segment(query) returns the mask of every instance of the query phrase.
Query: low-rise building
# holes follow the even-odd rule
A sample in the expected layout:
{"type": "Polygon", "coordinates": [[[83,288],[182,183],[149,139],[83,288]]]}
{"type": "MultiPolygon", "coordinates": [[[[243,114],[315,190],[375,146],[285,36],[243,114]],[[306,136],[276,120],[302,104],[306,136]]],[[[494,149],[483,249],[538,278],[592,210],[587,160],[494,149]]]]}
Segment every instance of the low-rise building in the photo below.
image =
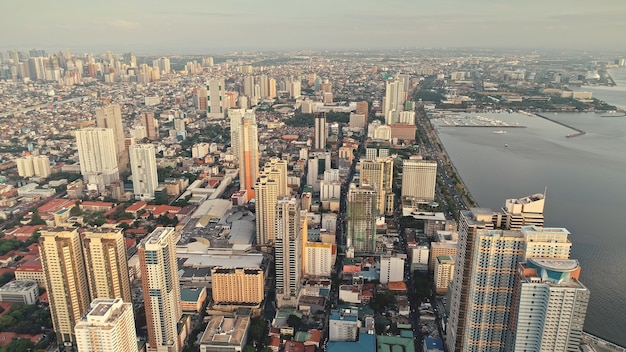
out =
{"type": "Polygon", "coordinates": [[[250,320],[250,316],[212,316],[208,323],[206,328],[200,340],[200,352],[210,352],[214,351],[227,352],[239,352],[243,351],[246,344],[250,320]]]}
{"type": "Polygon", "coordinates": [[[0,288],[0,302],[10,302],[28,304],[34,304],[38,303],[39,291],[38,283],[33,280],[17,280],[9,282],[0,288]]]}

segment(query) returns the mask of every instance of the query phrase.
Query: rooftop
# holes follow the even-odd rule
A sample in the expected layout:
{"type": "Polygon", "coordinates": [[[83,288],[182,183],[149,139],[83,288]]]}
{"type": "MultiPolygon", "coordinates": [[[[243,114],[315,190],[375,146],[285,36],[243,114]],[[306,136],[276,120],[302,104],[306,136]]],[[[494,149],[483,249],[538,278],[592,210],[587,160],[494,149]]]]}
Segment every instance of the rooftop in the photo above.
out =
{"type": "Polygon", "coordinates": [[[13,281],[10,281],[0,288],[0,292],[5,292],[9,291],[13,292],[18,291],[27,291],[33,289],[33,287],[37,287],[37,282],[32,280],[17,280],[13,281]]]}

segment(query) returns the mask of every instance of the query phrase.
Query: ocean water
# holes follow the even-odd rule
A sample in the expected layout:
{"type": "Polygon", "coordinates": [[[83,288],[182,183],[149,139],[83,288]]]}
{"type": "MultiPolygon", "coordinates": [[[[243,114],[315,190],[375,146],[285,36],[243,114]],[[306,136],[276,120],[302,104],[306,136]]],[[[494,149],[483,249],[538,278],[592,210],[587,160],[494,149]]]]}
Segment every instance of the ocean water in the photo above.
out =
{"type": "MultiPolygon", "coordinates": [[[[626,347],[626,242],[626,229],[621,220],[626,217],[626,117],[592,113],[568,113],[550,114],[546,116],[585,131],[584,135],[572,138],[564,137],[576,131],[544,119],[516,113],[479,114],[528,128],[506,128],[507,134],[494,134],[494,128],[438,127],[440,138],[465,183],[480,206],[498,210],[507,198],[515,198],[542,192],[546,189],[545,226],[566,227],[571,233],[572,248],[571,259],[578,259],[582,268],[581,281],[592,291],[585,324],[585,330],[626,347]]],[[[601,99],[604,91],[609,103],[626,107],[626,91],[622,92],[622,86],[594,91],[594,95],[601,99]]]]}

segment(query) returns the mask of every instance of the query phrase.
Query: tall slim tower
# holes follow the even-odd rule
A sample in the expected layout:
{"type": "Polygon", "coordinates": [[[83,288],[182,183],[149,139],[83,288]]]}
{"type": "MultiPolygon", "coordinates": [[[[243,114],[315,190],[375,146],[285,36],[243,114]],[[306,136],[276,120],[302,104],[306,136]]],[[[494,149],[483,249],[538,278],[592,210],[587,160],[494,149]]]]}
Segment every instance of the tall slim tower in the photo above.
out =
{"type": "Polygon", "coordinates": [[[225,106],[223,100],[224,100],[225,84],[223,77],[222,79],[213,79],[208,82],[206,87],[208,96],[207,97],[207,115],[208,119],[224,119],[227,107],[225,106]]]}
{"type": "Polygon", "coordinates": [[[135,144],[130,146],[130,156],[133,181],[133,190],[136,198],[141,199],[153,199],[155,190],[158,186],[158,178],[156,160],[154,145],[150,144],[135,144]]]}
{"type": "Polygon", "coordinates": [[[257,245],[264,245],[274,243],[276,238],[276,223],[275,225],[276,214],[275,210],[278,198],[278,182],[268,175],[262,174],[254,186],[256,198],[255,208],[256,206],[256,227],[257,245]]]}
{"type": "Polygon", "coordinates": [[[125,142],[124,126],[123,126],[121,110],[120,106],[116,104],[112,104],[100,108],[96,108],[95,112],[96,114],[96,125],[100,128],[108,128],[113,130],[115,142],[115,155],[117,159],[118,166],[121,169],[126,170],[128,166],[128,159],[125,150],[126,149],[125,142]]]}
{"type": "Polygon", "coordinates": [[[327,131],[326,118],[325,113],[320,113],[315,116],[315,132],[314,130],[315,137],[315,141],[314,145],[315,149],[320,150],[325,150],[326,146],[327,131]]]}
{"type": "Polygon", "coordinates": [[[240,190],[246,190],[249,199],[255,198],[254,185],[257,179],[259,171],[258,144],[257,126],[255,121],[248,117],[244,117],[242,120],[239,131],[239,160],[240,190]]]}
{"type": "Polygon", "coordinates": [[[140,265],[148,334],[148,351],[179,352],[182,348],[178,342],[177,324],[182,315],[180,300],[180,290],[177,269],[175,239],[175,229],[171,227],[159,227],[141,241],[138,247],[138,253],[140,265]]]}
{"type": "Polygon", "coordinates": [[[402,80],[390,79],[386,81],[385,97],[383,111],[387,124],[391,124],[393,121],[387,121],[387,117],[392,110],[398,112],[403,110],[403,105],[405,100],[404,83],[402,80]]]}
{"type": "Polygon", "coordinates": [[[276,157],[272,157],[268,162],[266,162],[263,168],[262,173],[266,175],[277,182],[278,186],[278,197],[284,197],[289,196],[289,188],[287,182],[287,161],[280,159],[276,157]]]}
{"type": "Polygon", "coordinates": [[[114,227],[101,227],[99,228],[90,228],[84,233],[83,242],[83,247],[86,269],[90,292],[93,299],[100,298],[121,298],[125,302],[131,302],[132,297],[129,278],[125,245],[122,229],[114,227]]]}
{"type": "Polygon", "coordinates": [[[127,351],[134,352],[138,351],[137,340],[132,303],[126,302],[119,298],[115,299],[110,298],[106,299],[97,299],[92,302],[89,310],[76,325],[75,329],[76,333],[78,352],[86,352],[127,351]]]}
{"type": "Polygon", "coordinates": [[[375,187],[378,192],[378,198],[377,202],[378,206],[378,210],[380,214],[388,214],[393,212],[394,202],[394,194],[392,188],[394,159],[391,156],[386,158],[378,158],[375,160],[363,160],[359,163],[360,169],[360,186],[367,185],[365,184],[375,187]]]}
{"type": "Polygon", "coordinates": [[[150,112],[145,112],[147,113],[142,113],[140,118],[141,120],[141,125],[145,127],[146,133],[147,138],[152,141],[157,140],[159,136],[158,131],[158,122],[154,117],[154,113],[150,112]]]}
{"type": "Polygon", "coordinates": [[[111,152],[111,146],[116,144],[113,130],[109,128],[85,128],[76,131],[77,144],[80,164],[81,172],[86,183],[97,185],[99,191],[101,191],[108,185],[119,180],[118,160],[116,158],[115,154],[111,152]]]}
{"type": "Polygon", "coordinates": [[[378,191],[372,186],[368,186],[357,187],[356,183],[351,183],[348,193],[347,218],[347,246],[354,249],[356,253],[376,253],[376,227],[377,207],[378,191]]]}
{"type": "Polygon", "coordinates": [[[284,305],[292,305],[297,298],[300,288],[300,283],[302,268],[302,242],[300,222],[300,209],[298,200],[295,198],[281,198],[277,203],[275,210],[276,212],[276,231],[275,254],[276,278],[276,294],[279,306],[284,305]]]}
{"type": "Polygon", "coordinates": [[[578,279],[580,274],[580,267],[577,260],[565,259],[529,259],[525,262],[518,264],[511,324],[511,341],[509,350],[517,352],[530,351],[561,351],[576,352],[580,350],[580,345],[590,292],[578,279]]]}
{"type": "Polygon", "coordinates": [[[427,203],[434,200],[437,171],[437,162],[433,160],[423,160],[420,158],[412,158],[403,161],[402,180],[402,190],[401,194],[403,198],[407,198],[419,202],[425,202],[427,203]]]}
{"type": "Polygon", "coordinates": [[[89,306],[90,301],[87,276],[85,270],[79,232],[76,228],[68,229],[55,228],[50,230],[42,231],[39,241],[41,260],[45,277],[53,325],[59,345],[68,350],[72,350],[76,343],[74,328],[89,306]]]}

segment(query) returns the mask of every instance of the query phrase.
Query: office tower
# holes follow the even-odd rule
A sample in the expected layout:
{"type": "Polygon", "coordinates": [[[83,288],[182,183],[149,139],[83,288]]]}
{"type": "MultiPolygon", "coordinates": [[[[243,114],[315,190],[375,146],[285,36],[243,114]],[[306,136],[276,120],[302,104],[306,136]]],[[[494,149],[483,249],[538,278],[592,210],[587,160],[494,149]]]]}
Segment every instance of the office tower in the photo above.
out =
{"type": "Polygon", "coordinates": [[[402,180],[402,190],[401,194],[403,198],[411,199],[418,202],[427,203],[434,200],[437,171],[437,162],[433,160],[423,160],[419,158],[410,157],[412,158],[403,161],[402,180]]]}
{"type": "Polygon", "coordinates": [[[319,277],[329,277],[331,276],[337,253],[336,245],[332,243],[314,242],[305,242],[304,247],[303,256],[304,274],[308,276],[319,277]]]}
{"type": "MultiPolygon", "coordinates": [[[[239,157],[239,132],[242,122],[242,120],[246,113],[246,109],[228,109],[227,114],[230,121],[231,152],[235,157],[239,157]]],[[[250,117],[255,116],[253,112],[250,117]]]]}
{"type": "Polygon", "coordinates": [[[126,302],[119,298],[109,298],[107,299],[95,299],[87,312],[77,324],[75,328],[78,352],[138,351],[137,340],[132,303],[126,302]]]}
{"type": "Polygon", "coordinates": [[[116,156],[111,150],[111,146],[116,144],[113,130],[109,128],[85,128],[76,131],[77,144],[81,171],[85,182],[93,185],[97,185],[98,191],[102,191],[104,187],[119,180],[119,174],[116,156]]]}
{"type": "Polygon", "coordinates": [[[264,271],[260,268],[242,268],[220,267],[215,267],[211,269],[211,280],[213,302],[217,304],[260,304],[264,298],[264,271]]]}
{"type": "Polygon", "coordinates": [[[240,190],[246,190],[249,199],[255,198],[254,187],[256,181],[259,173],[258,142],[258,137],[256,121],[249,117],[244,117],[239,128],[239,141],[238,145],[239,153],[239,168],[240,190]]]}
{"type": "Polygon", "coordinates": [[[307,184],[313,187],[314,191],[319,191],[319,184],[318,180],[320,175],[323,175],[325,171],[331,169],[331,156],[330,152],[312,152],[309,156],[307,163],[307,184]]]}
{"type": "MultiPolygon", "coordinates": [[[[394,79],[388,79],[385,84],[385,94],[383,108],[383,113],[386,119],[390,111],[394,111],[398,112],[403,110],[403,106],[405,99],[404,82],[400,80],[394,79]]],[[[390,122],[386,120],[386,123],[389,124],[390,122]]]]}
{"type": "Polygon", "coordinates": [[[337,200],[338,201],[341,196],[341,182],[339,178],[339,171],[340,170],[336,169],[325,170],[324,174],[323,179],[320,183],[320,199],[322,202],[325,201],[337,200]]]}
{"type": "Polygon", "coordinates": [[[140,118],[141,120],[141,124],[145,129],[147,138],[152,141],[157,140],[159,136],[158,129],[158,122],[154,117],[154,113],[149,112],[147,113],[142,113],[140,118]]]}
{"type": "MultiPolygon", "coordinates": [[[[126,170],[128,162],[127,155],[125,151],[125,137],[120,105],[114,104],[112,105],[108,105],[100,108],[96,108],[95,112],[96,116],[96,126],[100,128],[107,128],[113,130],[115,151],[117,160],[117,166],[121,169],[126,170]]],[[[111,144],[108,144],[107,147],[110,153],[111,144]]]]}
{"type": "Polygon", "coordinates": [[[180,291],[177,268],[175,240],[176,233],[173,227],[159,227],[143,239],[138,246],[138,253],[140,265],[148,334],[148,351],[179,352],[182,348],[179,343],[177,325],[182,315],[180,300],[180,291]]]}
{"type": "Polygon", "coordinates": [[[209,80],[206,87],[207,93],[207,119],[223,119],[227,108],[224,104],[225,83],[223,78],[219,79],[215,79],[209,80]]]}
{"type": "Polygon", "coordinates": [[[326,146],[327,131],[326,118],[325,113],[320,113],[315,116],[315,126],[314,133],[315,135],[314,148],[318,150],[325,150],[326,146]]]}
{"type": "Polygon", "coordinates": [[[579,351],[585,317],[590,295],[589,290],[579,281],[580,267],[577,260],[565,259],[535,259],[529,258],[526,262],[518,264],[511,325],[511,343],[508,350],[517,352],[528,351],[563,351],[574,352],[579,351]]]}
{"type": "Polygon", "coordinates": [[[50,162],[48,157],[43,155],[41,155],[33,158],[33,164],[34,174],[39,177],[43,177],[45,178],[50,176],[51,174],[50,162]]]}
{"type": "Polygon", "coordinates": [[[159,73],[166,74],[170,72],[170,62],[169,58],[163,57],[160,58],[155,60],[153,60],[153,68],[158,69],[159,73]]]}
{"type": "Polygon", "coordinates": [[[301,95],[301,83],[297,78],[296,80],[290,81],[288,87],[289,93],[291,98],[296,99],[300,97],[301,95]]]}
{"type": "Polygon", "coordinates": [[[435,290],[437,294],[443,294],[447,293],[449,285],[452,280],[454,276],[454,271],[455,263],[454,256],[446,255],[440,255],[435,258],[434,274],[435,290]]]}
{"type": "Polygon", "coordinates": [[[278,199],[278,182],[267,175],[263,174],[259,178],[254,187],[255,191],[256,223],[256,227],[257,245],[264,245],[274,243],[276,236],[276,227],[275,223],[276,215],[276,211],[273,211],[276,207],[278,199]]]}
{"type": "Polygon", "coordinates": [[[394,162],[393,157],[389,157],[385,158],[379,158],[375,160],[363,160],[359,163],[360,173],[360,186],[368,185],[372,186],[377,190],[378,196],[377,204],[379,213],[382,214],[389,214],[393,213],[395,196],[392,189],[393,175],[393,170],[394,162]]]}
{"type": "Polygon", "coordinates": [[[469,292],[471,283],[470,276],[474,266],[474,252],[476,232],[481,229],[494,229],[494,217],[498,216],[491,209],[485,208],[472,208],[469,210],[461,210],[459,216],[459,225],[458,250],[456,260],[454,276],[452,284],[449,288],[450,294],[450,313],[447,327],[446,338],[447,349],[450,351],[462,351],[464,346],[462,342],[465,337],[465,320],[468,303],[469,292]]]}
{"type": "Polygon", "coordinates": [[[83,233],[83,249],[89,289],[92,298],[121,298],[125,302],[131,302],[132,297],[129,279],[124,237],[122,228],[106,227],[90,228],[83,233]]]}
{"type": "Polygon", "coordinates": [[[520,229],[522,226],[533,225],[543,226],[544,220],[543,212],[545,203],[545,196],[542,194],[534,194],[529,196],[517,199],[506,199],[505,204],[502,208],[503,218],[506,228],[511,229],[520,229]]]}
{"type": "Polygon", "coordinates": [[[262,75],[258,77],[259,95],[260,97],[264,99],[269,97],[269,80],[268,76],[264,75],[262,75]]]}
{"type": "Polygon", "coordinates": [[[34,171],[33,157],[30,155],[21,158],[17,158],[16,161],[18,171],[18,175],[21,177],[28,178],[34,176],[35,172],[34,171]]]}
{"type": "Polygon", "coordinates": [[[57,336],[57,343],[66,349],[71,349],[76,343],[74,331],[75,326],[89,306],[90,300],[88,286],[88,281],[83,259],[83,252],[81,247],[80,236],[76,228],[66,230],[64,229],[56,228],[51,230],[42,231],[39,239],[40,255],[46,282],[46,288],[49,298],[49,302],[53,325],[57,336]]]}
{"type": "Polygon", "coordinates": [[[270,78],[268,82],[268,98],[273,99],[277,97],[277,94],[276,81],[274,78],[270,78]]]}
{"type": "Polygon", "coordinates": [[[374,187],[370,186],[364,186],[358,187],[355,183],[351,183],[348,193],[347,216],[346,215],[347,229],[346,235],[347,239],[347,247],[352,248],[358,253],[375,253],[376,247],[376,228],[377,206],[378,193],[374,187]]]}
{"type": "Polygon", "coordinates": [[[153,199],[155,190],[158,186],[158,178],[156,160],[154,145],[150,144],[135,144],[130,147],[130,153],[131,167],[133,182],[133,191],[136,199],[153,199]]]}
{"type": "Polygon", "coordinates": [[[367,119],[366,115],[362,114],[359,114],[351,113],[349,119],[349,127],[352,128],[360,128],[364,129],[367,125],[367,119]]]}
{"type": "Polygon", "coordinates": [[[296,198],[281,198],[276,205],[276,232],[275,249],[274,253],[275,257],[276,281],[276,295],[279,306],[288,305],[294,305],[300,290],[300,281],[302,269],[302,254],[301,217],[299,203],[296,198]]]}

